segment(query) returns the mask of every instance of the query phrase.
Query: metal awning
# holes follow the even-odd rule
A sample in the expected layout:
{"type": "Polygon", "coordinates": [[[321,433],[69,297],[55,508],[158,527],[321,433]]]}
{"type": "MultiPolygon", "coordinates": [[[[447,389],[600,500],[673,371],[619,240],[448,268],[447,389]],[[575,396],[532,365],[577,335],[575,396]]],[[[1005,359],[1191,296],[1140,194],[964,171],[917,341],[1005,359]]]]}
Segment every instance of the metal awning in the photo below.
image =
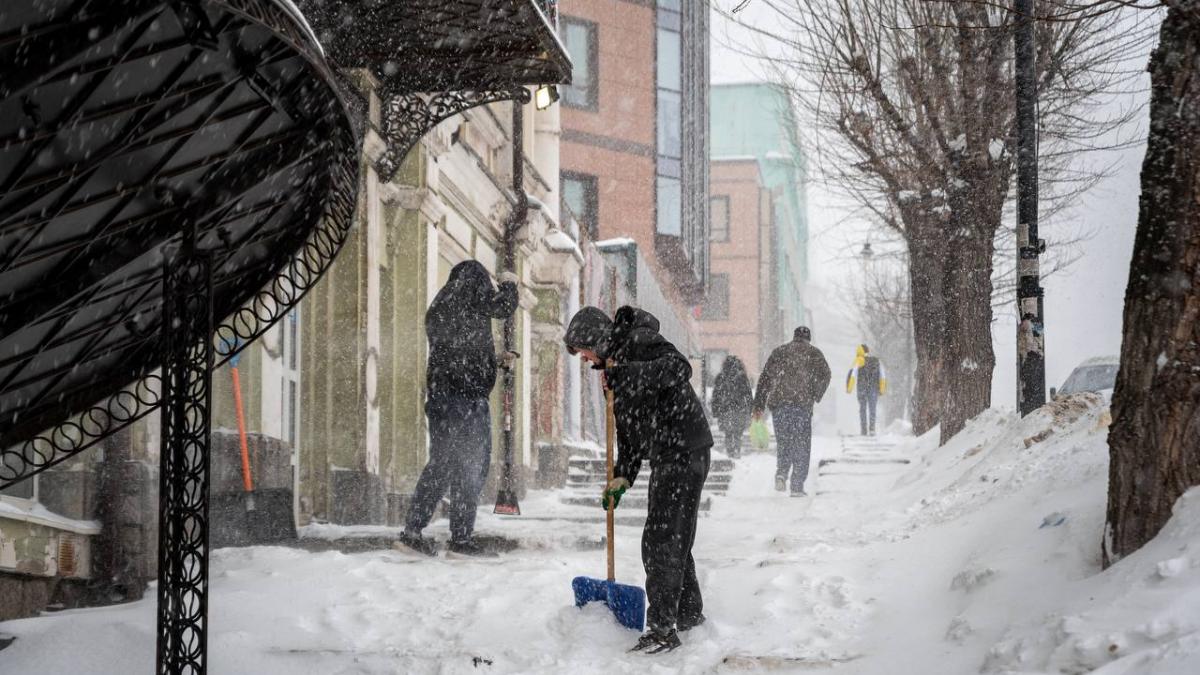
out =
{"type": "Polygon", "coordinates": [[[534,0],[398,0],[387,2],[376,0],[300,0],[300,6],[332,61],[342,68],[368,68],[391,94],[464,90],[499,90],[539,84],[569,84],[572,64],[541,2],[534,0]]]}
{"type": "Polygon", "coordinates": [[[216,319],[231,318],[216,329],[225,355],[257,336],[284,313],[333,259],[353,220],[359,147],[345,102],[315,40],[284,0],[208,0],[201,2],[67,0],[7,1],[0,10],[0,459],[0,485],[29,476],[152,409],[158,402],[143,380],[162,362],[163,270],[178,254],[186,232],[194,230],[197,247],[213,255],[213,306],[216,319]]]}

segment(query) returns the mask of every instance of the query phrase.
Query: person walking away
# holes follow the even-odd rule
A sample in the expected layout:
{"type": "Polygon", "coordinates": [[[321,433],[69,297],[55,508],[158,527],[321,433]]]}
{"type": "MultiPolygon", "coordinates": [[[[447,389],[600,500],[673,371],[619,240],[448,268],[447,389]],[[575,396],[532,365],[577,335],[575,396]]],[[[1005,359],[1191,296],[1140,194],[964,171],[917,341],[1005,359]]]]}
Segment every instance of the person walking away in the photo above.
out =
{"type": "Polygon", "coordinates": [[[709,470],[713,438],[700,400],[690,383],[692,368],[687,358],[659,333],[659,322],[650,312],[623,305],[612,320],[599,308],[585,306],[571,320],[563,340],[569,353],[579,355],[603,373],[602,382],[613,392],[618,446],[614,477],[604,488],[601,503],[606,509],[611,499],[614,509],[637,477],[644,458],[651,464],[647,518],[642,537],[642,556],[646,577],[648,628],[631,650],[658,653],[674,649],[682,644],[677,634],[704,623],[702,596],[692,554],[702,490],[709,470]]]}
{"type": "Polygon", "coordinates": [[[770,409],[776,436],[778,456],[775,489],[780,492],[788,489],[790,476],[790,494],[794,497],[805,497],[804,485],[808,474],[811,451],[812,419],[814,405],[822,400],[831,378],[831,371],[823,353],[811,343],[811,330],[804,325],[795,329],[792,341],[777,348],[770,355],[760,377],[753,405],[753,419],[761,419],[765,410],[770,409]]]}
{"type": "Polygon", "coordinates": [[[715,379],[712,403],[712,411],[718,422],[718,426],[725,435],[726,452],[731,459],[740,457],[743,434],[749,425],[753,404],[754,393],[743,363],[738,357],[730,355],[725,359],[720,372],[715,379]]]}
{"type": "Polygon", "coordinates": [[[871,355],[867,345],[861,343],[857,349],[854,364],[847,375],[846,388],[847,393],[854,393],[856,386],[859,406],[861,436],[876,436],[876,416],[878,397],[885,394],[887,384],[885,371],[878,357],[871,355]]]}
{"type": "Polygon", "coordinates": [[[430,441],[430,457],[417,483],[400,540],[406,545],[429,556],[437,555],[434,541],[422,537],[421,532],[429,523],[444,494],[450,492],[450,551],[471,556],[496,557],[494,552],[487,551],[473,539],[477,502],[489,468],[491,456],[491,421],[488,397],[495,384],[498,367],[511,367],[514,354],[496,355],[491,320],[511,317],[519,303],[515,275],[505,272],[497,289],[481,263],[471,260],[457,264],[426,312],[426,330],[429,347],[427,366],[426,410],[430,441]]]}

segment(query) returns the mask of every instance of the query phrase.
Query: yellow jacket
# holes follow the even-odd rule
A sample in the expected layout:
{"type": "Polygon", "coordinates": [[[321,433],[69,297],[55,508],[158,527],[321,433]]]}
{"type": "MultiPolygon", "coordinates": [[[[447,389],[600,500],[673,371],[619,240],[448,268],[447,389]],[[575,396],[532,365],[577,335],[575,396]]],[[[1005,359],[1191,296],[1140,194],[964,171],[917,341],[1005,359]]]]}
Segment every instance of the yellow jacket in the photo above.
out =
{"type": "MultiPolygon", "coordinates": [[[[884,367],[877,357],[869,356],[863,345],[858,345],[856,352],[856,356],[853,364],[847,375],[846,386],[847,393],[854,393],[856,381],[863,380],[859,371],[867,365],[869,358],[878,369],[878,393],[882,395],[886,394],[887,382],[884,367]]],[[[875,375],[870,368],[866,374],[869,380],[875,375]]]]}

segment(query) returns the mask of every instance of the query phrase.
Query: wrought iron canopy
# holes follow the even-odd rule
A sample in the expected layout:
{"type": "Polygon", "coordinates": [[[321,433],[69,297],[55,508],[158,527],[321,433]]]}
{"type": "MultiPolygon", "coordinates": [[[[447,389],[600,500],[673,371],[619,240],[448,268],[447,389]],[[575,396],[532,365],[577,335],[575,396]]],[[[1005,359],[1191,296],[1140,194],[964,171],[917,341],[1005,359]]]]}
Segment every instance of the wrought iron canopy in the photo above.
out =
{"type": "Polygon", "coordinates": [[[569,83],[572,63],[540,3],[533,0],[303,0],[299,3],[332,61],[340,67],[369,68],[384,84],[389,93],[508,90],[527,85],[569,83]]]}
{"type": "Polygon", "coordinates": [[[344,100],[315,38],[287,0],[5,0],[0,10],[0,486],[19,480],[79,450],[157,405],[154,383],[143,379],[162,362],[163,268],[178,252],[183,233],[194,227],[198,247],[212,255],[214,316],[233,316],[216,330],[225,357],[258,335],[295,303],[335,257],[353,220],[359,147],[344,100]],[[43,438],[38,433],[66,422],[43,438]]]}

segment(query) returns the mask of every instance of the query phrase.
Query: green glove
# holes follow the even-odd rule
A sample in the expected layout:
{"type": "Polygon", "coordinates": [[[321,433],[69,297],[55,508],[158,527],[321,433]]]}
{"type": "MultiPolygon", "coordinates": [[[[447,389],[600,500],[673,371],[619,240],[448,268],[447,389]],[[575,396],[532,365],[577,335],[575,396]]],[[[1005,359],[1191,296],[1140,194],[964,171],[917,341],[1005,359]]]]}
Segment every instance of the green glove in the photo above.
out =
{"type": "Polygon", "coordinates": [[[602,506],[605,510],[609,510],[609,500],[612,499],[612,508],[615,510],[619,504],[620,499],[630,486],[630,482],[624,478],[615,478],[608,483],[603,493],[601,502],[602,506]]]}

